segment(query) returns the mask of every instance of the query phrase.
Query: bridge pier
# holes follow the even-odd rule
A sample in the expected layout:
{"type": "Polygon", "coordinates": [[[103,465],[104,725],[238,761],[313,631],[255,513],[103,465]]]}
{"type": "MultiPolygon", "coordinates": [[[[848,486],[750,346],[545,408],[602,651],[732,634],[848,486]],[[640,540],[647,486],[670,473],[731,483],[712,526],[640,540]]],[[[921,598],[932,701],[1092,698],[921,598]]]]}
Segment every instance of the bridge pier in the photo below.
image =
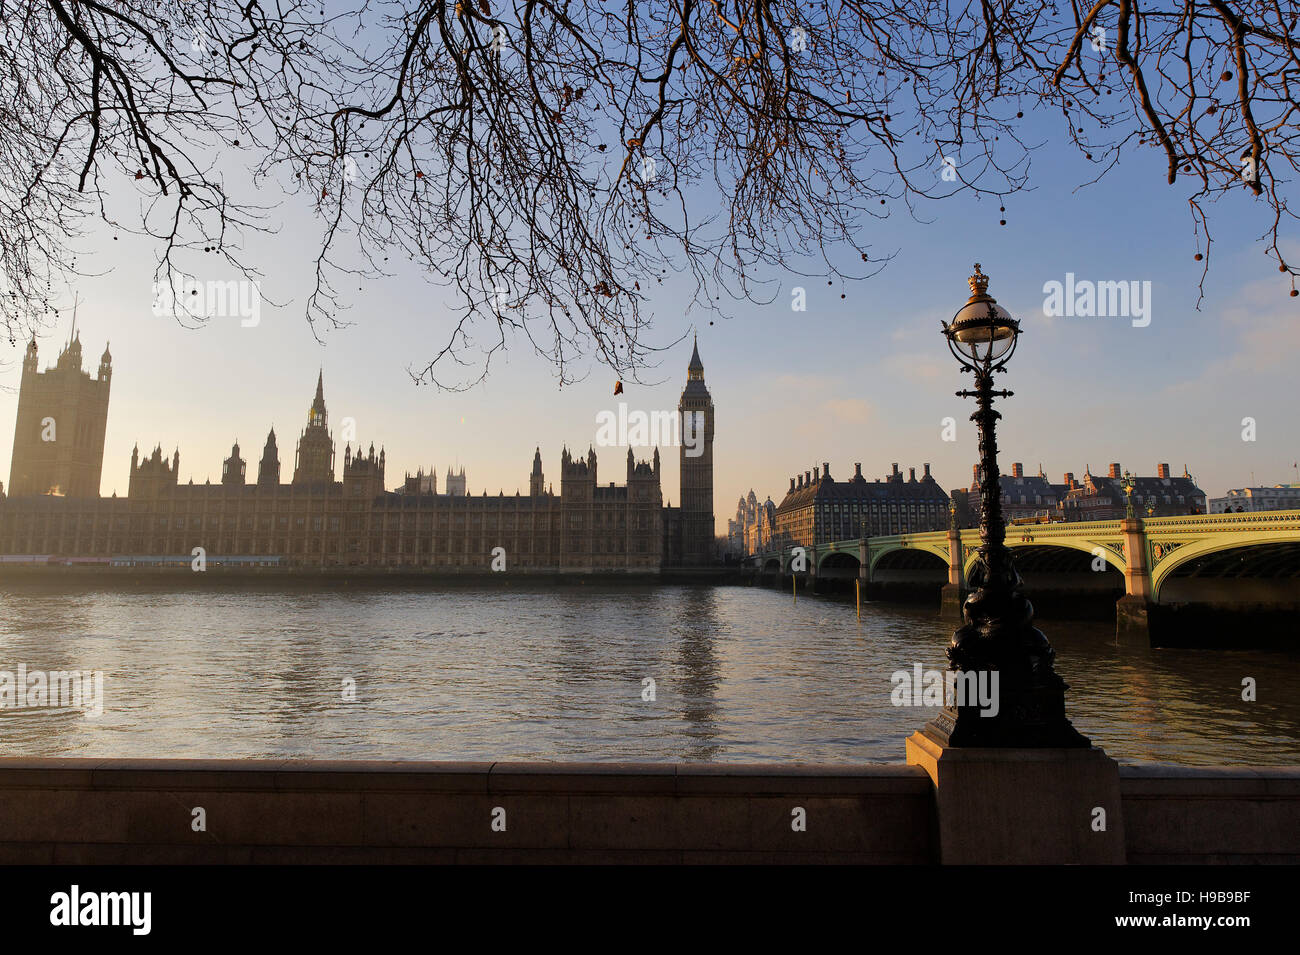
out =
{"type": "Polygon", "coordinates": [[[1116,642],[1122,645],[1141,646],[1146,647],[1151,646],[1151,633],[1150,614],[1153,604],[1145,599],[1126,594],[1116,602],[1116,642]]]}
{"type": "Polygon", "coordinates": [[[940,589],[940,605],[939,614],[942,619],[957,622],[962,620],[963,605],[968,592],[962,587],[949,582],[940,589]]]}
{"type": "Polygon", "coordinates": [[[1122,645],[1151,646],[1150,610],[1153,603],[1153,592],[1148,555],[1148,546],[1144,522],[1139,518],[1127,518],[1121,522],[1124,545],[1125,569],[1125,595],[1118,600],[1116,606],[1116,641],[1122,645]]]}
{"type": "Polygon", "coordinates": [[[963,550],[959,529],[949,527],[948,536],[949,559],[948,564],[949,580],[940,590],[940,617],[956,621],[962,620],[962,610],[967,591],[963,568],[963,550]]]}

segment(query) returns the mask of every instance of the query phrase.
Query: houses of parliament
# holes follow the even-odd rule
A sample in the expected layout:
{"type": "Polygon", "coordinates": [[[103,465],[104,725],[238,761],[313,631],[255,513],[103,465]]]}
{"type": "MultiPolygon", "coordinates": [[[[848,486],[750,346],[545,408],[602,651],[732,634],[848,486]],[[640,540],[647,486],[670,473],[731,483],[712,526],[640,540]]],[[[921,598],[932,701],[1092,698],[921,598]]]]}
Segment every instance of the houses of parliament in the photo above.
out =
{"type": "Polygon", "coordinates": [[[385,488],[385,450],[344,447],[341,480],[336,477],[336,445],[329,424],[322,375],[294,453],[291,479],[285,483],[275,429],[268,434],[253,479],[237,442],[223,464],[220,483],[179,483],[180,450],[166,458],[160,446],[142,456],[137,446],[132,452],[128,496],[99,496],[112,366],[107,346],[95,378],[83,370],[80,337],[75,329],[54,364],[40,372],[36,341],[28,344],[23,362],[8,489],[0,487],[0,563],[189,564],[196,547],[213,563],[267,565],[301,569],[370,568],[430,572],[488,572],[500,553],[508,571],[547,573],[655,573],[667,568],[706,566],[714,560],[713,470],[714,410],[697,347],[693,351],[677,413],[703,413],[703,453],[690,457],[682,445],[679,506],[663,506],[659,449],[650,461],[637,461],[629,447],[623,483],[600,483],[595,450],[581,457],[562,450],[558,495],[545,478],[540,448],[535,450],[526,494],[466,495],[463,470],[442,495],[427,475],[406,475],[401,488],[385,488]]]}

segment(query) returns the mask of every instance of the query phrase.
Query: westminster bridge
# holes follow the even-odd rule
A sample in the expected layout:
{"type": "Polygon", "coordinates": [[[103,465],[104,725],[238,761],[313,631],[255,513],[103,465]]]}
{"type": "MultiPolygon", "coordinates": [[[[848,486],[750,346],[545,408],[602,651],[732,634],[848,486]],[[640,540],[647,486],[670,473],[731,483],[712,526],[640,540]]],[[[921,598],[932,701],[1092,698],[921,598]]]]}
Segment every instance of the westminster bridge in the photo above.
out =
{"type": "MultiPolygon", "coordinates": [[[[1118,637],[1166,644],[1176,628],[1183,634],[1190,619],[1202,636],[1188,642],[1210,644],[1224,642],[1223,626],[1240,632],[1244,613],[1258,617],[1271,633],[1270,643],[1300,640],[1295,623],[1300,606],[1300,510],[1138,518],[1108,521],[1013,524],[1006,528],[1006,545],[1012,549],[1030,599],[1069,596],[1074,602],[1114,600],[1118,637]]],[[[852,589],[851,581],[858,580],[870,598],[907,593],[938,594],[943,612],[958,617],[981,541],[978,529],[949,530],[842,540],[748,556],[744,566],[760,580],[817,592],[852,589]]]]}

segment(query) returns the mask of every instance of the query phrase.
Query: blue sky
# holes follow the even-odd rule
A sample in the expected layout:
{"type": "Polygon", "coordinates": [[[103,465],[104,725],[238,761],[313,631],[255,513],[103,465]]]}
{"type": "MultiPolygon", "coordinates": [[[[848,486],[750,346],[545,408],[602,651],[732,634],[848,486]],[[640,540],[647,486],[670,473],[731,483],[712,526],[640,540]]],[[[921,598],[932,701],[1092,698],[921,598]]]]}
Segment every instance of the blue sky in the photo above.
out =
{"type": "MultiPolygon", "coordinates": [[[[715,505],[720,533],[743,492],[780,500],[791,476],[828,460],[833,475],[845,476],[859,460],[869,478],[927,462],[944,488],[967,486],[977,451],[970,404],[952,395],[964,382],[938,331],[963,302],[973,261],[991,276],[990,292],[1020,320],[1026,332],[1004,382],[1017,396],[1003,403],[1000,441],[1004,471],[1016,460],[1059,481],[1063,471],[1103,470],[1111,460],[1146,475],[1166,461],[1180,474],[1184,463],[1210,495],[1252,483],[1293,482],[1300,443],[1294,379],[1300,334],[1300,303],[1257,239],[1268,222],[1266,207],[1244,190],[1212,205],[1213,263],[1200,311],[1195,308],[1200,270],[1185,185],[1166,186],[1161,160],[1150,153],[1130,157],[1096,186],[1075,188],[1092,177],[1088,162],[1056,143],[1055,128],[1042,124],[1048,144],[1034,154],[1030,191],[1008,199],[1005,228],[996,201],[963,196],[919,206],[927,222],[913,221],[899,203],[886,221],[868,220],[860,236],[878,253],[897,252],[877,277],[847,285],[768,273],[782,287],[772,304],[728,303],[729,318],[684,310],[685,288],[671,280],[651,291],[655,342],[670,342],[695,327],[716,409],[715,505]],[[1151,325],[1136,329],[1127,318],[1049,318],[1043,314],[1043,285],[1073,272],[1079,280],[1152,282],[1151,325]],[[792,287],[807,289],[807,312],[791,312],[792,287]],[[941,441],[942,418],[958,420],[957,442],[941,441]],[[1242,418],[1256,419],[1257,440],[1242,441],[1242,418]]],[[[597,413],[625,400],[633,411],[675,408],[690,354],[690,337],[666,355],[659,369],[613,398],[614,374],[596,366],[585,380],[560,390],[549,364],[519,345],[497,364],[488,382],[460,395],[415,386],[405,370],[440,348],[452,317],[438,289],[409,274],[351,289],[350,326],[314,337],[302,316],[318,225],[297,201],[259,194],[259,201],[276,201],[277,234],[247,236],[247,257],[264,271],[263,292],[287,307],[266,304],[255,329],[224,318],[192,331],[150,313],[154,251],[139,239],[92,222],[86,235],[78,321],[88,371],[110,338],[115,367],[101,491],[125,493],[132,446],[180,448],[182,480],[219,479],[222,460],[237,437],[253,470],[269,426],[276,425],[286,479],[321,367],[332,423],[353,417],[360,442],[386,446],[390,488],[416,467],[465,465],[472,493],[525,490],[535,445],[541,447],[547,480],[557,482],[561,445],[584,450],[595,440],[597,413]]],[[[0,370],[0,456],[10,457],[21,341],[0,370]]],[[[622,481],[626,448],[598,449],[602,480],[622,481]]],[[[40,342],[42,366],[53,361],[67,333],[70,309],[40,342]]],[[[676,452],[665,455],[665,499],[678,500],[676,452]]],[[[1300,236],[1291,235],[1284,251],[1300,260],[1300,236]]]]}

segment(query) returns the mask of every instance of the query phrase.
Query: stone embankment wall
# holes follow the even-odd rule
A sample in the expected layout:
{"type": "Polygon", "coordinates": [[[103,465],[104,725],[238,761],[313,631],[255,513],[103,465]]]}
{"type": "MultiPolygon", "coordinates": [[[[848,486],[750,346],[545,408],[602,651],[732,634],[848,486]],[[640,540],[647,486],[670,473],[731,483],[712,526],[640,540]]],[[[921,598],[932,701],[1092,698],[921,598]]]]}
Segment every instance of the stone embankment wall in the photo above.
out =
{"type": "MultiPolygon", "coordinates": [[[[921,767],[900,765],[850,765],[470,763],[47,759],[0,759],[0,863],[145,863],[594,862],[665,863],[792,862],[925,863],[939,859],[933,788],[921,767]]],[[[1300,862],[1300,768],[1203,770],[1150,766],[1121,768],[1121,791],[1129,862],[1300,862]]]]}

